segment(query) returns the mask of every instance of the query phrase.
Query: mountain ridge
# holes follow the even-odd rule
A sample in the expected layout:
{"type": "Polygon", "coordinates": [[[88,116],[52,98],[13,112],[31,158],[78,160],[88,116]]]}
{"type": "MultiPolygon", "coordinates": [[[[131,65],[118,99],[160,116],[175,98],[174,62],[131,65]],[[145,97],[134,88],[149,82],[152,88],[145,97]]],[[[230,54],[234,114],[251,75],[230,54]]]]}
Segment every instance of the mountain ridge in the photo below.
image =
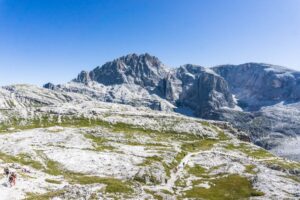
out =
{"type": "MultiPolygon", "coordinates": [[[[272,128],[270,124],[266,126],[262,123],[272,124],[281,117],[272,118],[269,113],[261,109],[269,106],[268,112],[274,112],[269,109],[276,110],[278,105],[282,102],[292,106],[300,100],[300,72],[288,68],[270,64],[250,62],[238,65],[220,65],[209,68],[193,64],[187,64],[174,68],[167,67],[156,57],[146,53],[141,55],[131,54],[113,60],[95,68],[89,72],[85,71],[80,73],[77,78],[73,79],[70,83],[56,86],[52,84],[44,86],[49,89],[89,94],[90,97],[102,101],[126,104],[134,106],[145,106],[155,110],[173,111],[192,116],[208,119],[226,121],[232,123],[235,127],[248,132],[251,139],[255,143],[268,149],[272,149],[280,144],[280,138],[284,137],[297,137],[300,133],[296,128],[300,128],[300,124],[293,122],[293,116],[282,116],[281,118],[294,123],[288,126],[284,123],[281,128],[272,128]],[[266,139],[267,134],[270,138],[266,139]]],[[[296,111],[299,108],[295,106],[296,111]]]]}

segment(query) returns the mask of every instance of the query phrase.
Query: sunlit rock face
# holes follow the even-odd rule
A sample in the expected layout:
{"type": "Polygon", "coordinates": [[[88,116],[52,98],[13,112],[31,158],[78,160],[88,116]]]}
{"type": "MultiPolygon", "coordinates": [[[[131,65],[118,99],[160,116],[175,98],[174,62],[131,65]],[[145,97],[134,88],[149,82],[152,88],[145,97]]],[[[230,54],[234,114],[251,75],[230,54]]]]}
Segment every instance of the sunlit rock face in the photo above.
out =
{"type": "MultiPolygon", "coordinates": [[[[173,69],[168,68],[157,58],[148,54],[137,55],[135,54],[131,54],[107,63],[100,67],[96,68],[90,72],[82,71],[74,81],[77,82],[86,84],[93,81],[105,86],[126,85],[127,89],[139,87],[146,91],[151,95],[156,95],[160,99],[159,101],[166,100],[175,106],[179,107],[182,106],[187,107],[193,110],[195,115],[201,117],[208,115],[211,111],[219,109],[223,107],[233,108],[235,105],[227,84],[225,80],[211,70],[203,67],[189,64],[173,69]]],[[[129,103],[135,101],[128,96],[124,96],[124,100],[129,103]]],[[[159,109],[162,109],[166,106],[155,106],[159,109]]],[[[113,97],[110,101],[114,101],[113,97]]],[[[152,101],[157,101],[156,99],[152,101]]]]}
{"type": "Polygon", "coordinates": [[[96,68],[89,73],[84,71],[80,73],[75,81],[82,82],[86,82],[90,80],[106,85],[111,85],[127,83],[128,84],[136,84],[151,90],[156,87],[161,79],[166,76],[167,70],[165,66],[155,57],[148,54],[136,55],[138,54],[131,54],[126,56],[125,56],[106,63],[100,67],[96,68]]]}

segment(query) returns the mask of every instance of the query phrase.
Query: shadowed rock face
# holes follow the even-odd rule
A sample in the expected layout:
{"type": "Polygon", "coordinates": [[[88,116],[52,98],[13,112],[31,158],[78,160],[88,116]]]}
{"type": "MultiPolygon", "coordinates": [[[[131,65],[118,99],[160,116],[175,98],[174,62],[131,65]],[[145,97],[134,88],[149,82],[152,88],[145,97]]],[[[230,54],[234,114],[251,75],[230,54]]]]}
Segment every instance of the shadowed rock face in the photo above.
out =
{"type": "Polygon", "coordinates": [[[75,80],[75,81],[83,83],[87,83],[87,82],[91,81],[91,78],[89,74],[90,74],[90,73],[86,71],[82,71],[77,77],[75,80]]]}
{"type": "MultiPolygon", "coordinates": [[[[181,83],[177,101],[177,105],[182,105],[190,108],[196,111],[195,114],[200,117],[207,117],[212,111],[217,110],[223,107],[227,107],[231,108],[234,107],[234,104],[232,96],[229,91],[228,85],[224,79],[216,74],[212,71],[206,68],[200,66],[192,65],[187,64],[176,69],[176,74],[177,82],[181,83]]],[[[178,84],[173,84],[175,88],[178,84]]]]}
{"type": "Polygon", "coordinates": [[[292,70],[277,66],[269,65],[265,64],[251,63],[240,65],[224,65],[212,68],[213,70],[224,78],[228,83],[232,93],[235,94],[239,101],[240,106],[247,110],[252,111],[259,110],[263,106],[273,105],[282,101],[290,103],[291,102],[295,102],[300,100],[300,73],[292,70]]]}

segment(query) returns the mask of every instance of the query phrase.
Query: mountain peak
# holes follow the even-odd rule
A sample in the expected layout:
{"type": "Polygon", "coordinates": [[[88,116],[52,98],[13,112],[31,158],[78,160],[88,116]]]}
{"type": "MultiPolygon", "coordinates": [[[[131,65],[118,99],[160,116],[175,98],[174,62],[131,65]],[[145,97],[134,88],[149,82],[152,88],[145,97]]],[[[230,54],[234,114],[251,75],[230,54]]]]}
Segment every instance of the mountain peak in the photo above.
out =
{"type": "Polygon", "coordinates": [[[137,55],[139,54],[132,53],[134,54],[129,54],[118,58],[111,62],[116,62],[118,63],[127,65],[129,67],[133,67],[137,65],[138,63],[142,63],[150,65],[157,68],[161,67],[165,67],[164,66],[160,60],[158,58],[147,53],[141,54],[137,55]]]}
{"type": "Polygon", "coordinates": [[[86,83],[90,81],[95,81],[102,84],[107,85],[111,85],[127,83],[130,84],[135,84],[147,87],[155,87],[158,83],[161,78],[164,77],[168,70],[167,70],[165,66],[158,58],[147,53],[138,55],[134,53],[124,56],[120,57],[112,61],[108,62],[101,66],[96,68],[90,72],[82,71],[74,81],[79,82],[86,83]]]}

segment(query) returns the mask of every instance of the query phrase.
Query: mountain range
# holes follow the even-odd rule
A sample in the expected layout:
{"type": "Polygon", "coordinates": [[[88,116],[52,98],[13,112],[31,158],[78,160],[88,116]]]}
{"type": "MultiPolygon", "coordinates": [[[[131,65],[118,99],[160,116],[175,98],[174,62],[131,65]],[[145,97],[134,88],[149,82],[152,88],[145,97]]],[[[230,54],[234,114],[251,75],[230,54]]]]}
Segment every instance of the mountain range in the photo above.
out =
{"type": "MultiPolygon", "coordinates": [[[[172,111],[181,113],[186,115],[208,119],[226,121],[231,123],[237,128],[247,132],[253,142],[267,149],[273,149],[279,154],[298,160],[300,152],[289,152],[286,156],[285,145],[278,149],[282,142],[289,138],[296,141],[300,134],[299,130],[300,126],[299,116],[300,112],[300,72],[279,66],[260,63],[249,63],[238,65],[222,65],[210,68],[188,64],[176,68],[165,66],[157,57],[147,54],[131,54],[121,57],[96,68],[89,72],[83,71],[74,79],[66,84],[54,85],[50,83],[44,85],[44,87],[53,90],[85,94],[94,99],[102,101],[126,104],[136,106],[145,106],[155,110],[172,111]]],[[[287,149],[292,148],[288,145],[287,149]]]]}

